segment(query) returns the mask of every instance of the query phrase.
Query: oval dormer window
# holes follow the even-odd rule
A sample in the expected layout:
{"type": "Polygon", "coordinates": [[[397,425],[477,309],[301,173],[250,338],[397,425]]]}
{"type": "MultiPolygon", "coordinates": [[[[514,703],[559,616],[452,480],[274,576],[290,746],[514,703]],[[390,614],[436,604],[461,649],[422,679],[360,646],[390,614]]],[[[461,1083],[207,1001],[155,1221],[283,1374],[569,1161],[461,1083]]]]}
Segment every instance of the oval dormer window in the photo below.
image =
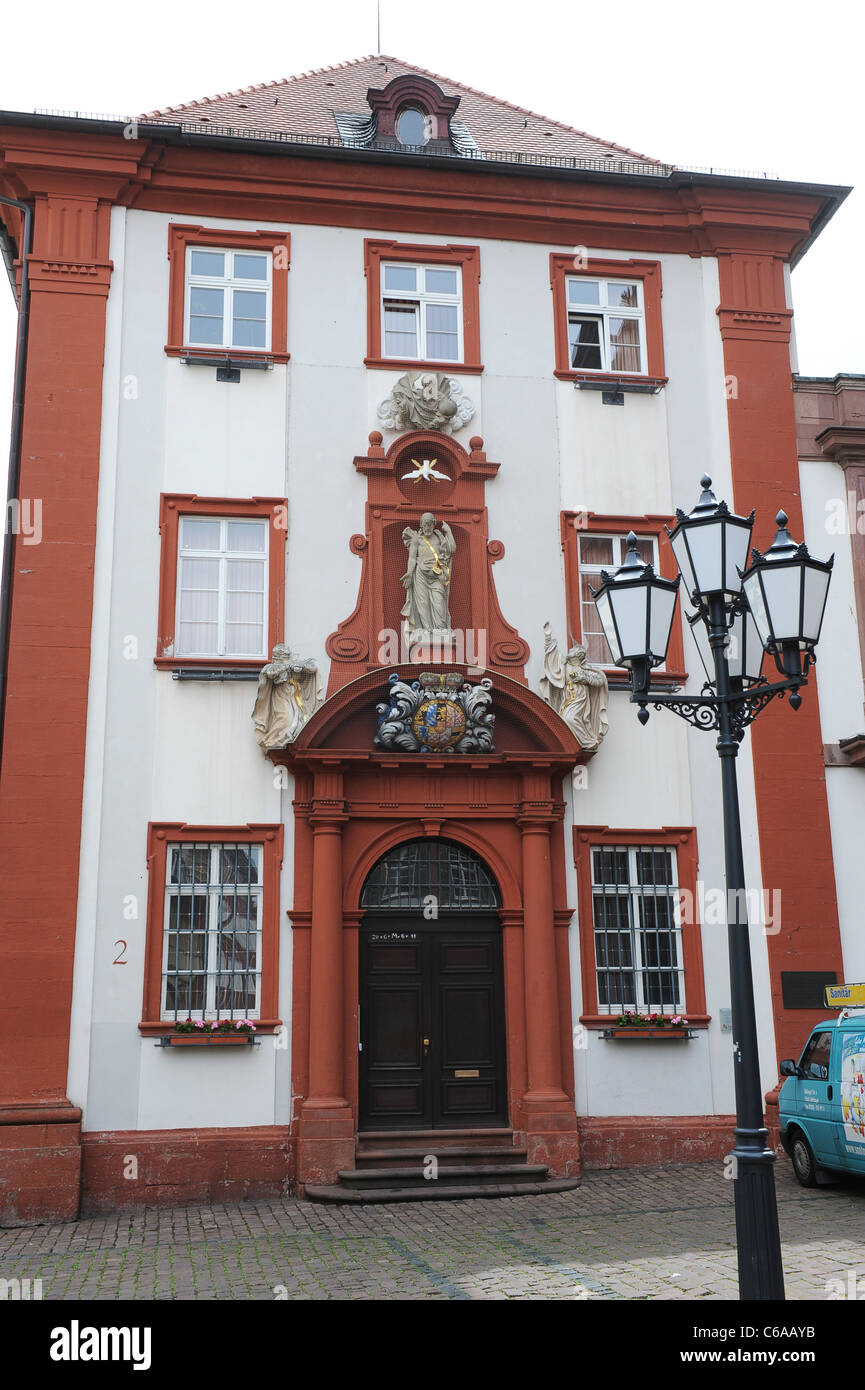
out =
{"type": "Polygon", "coordinates": [[[396,125],[397,140],[403,145],[417,147],[426,144],[429,138],[428,119],[425,113],[416,107],[409,107],[400,112],[396,125]]]}

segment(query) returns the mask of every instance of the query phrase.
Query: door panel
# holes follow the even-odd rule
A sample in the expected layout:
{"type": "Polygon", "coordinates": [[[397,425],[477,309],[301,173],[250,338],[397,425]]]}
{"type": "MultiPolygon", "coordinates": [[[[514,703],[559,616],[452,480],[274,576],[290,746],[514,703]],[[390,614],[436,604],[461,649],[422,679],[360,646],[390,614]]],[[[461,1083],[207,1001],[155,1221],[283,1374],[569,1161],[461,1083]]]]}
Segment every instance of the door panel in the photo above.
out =
{"type": "Polygon", "coordinates": [[[803,1118],[807,1121],[815,1156],[818,1162],[833,1163],[837,1157],[832,1116],[834,1094],[830,1096],[832,1070],[831,1057],[834,1030],[818,1030],[812,1034],[799,1062],[798,1099],[803,1118]]]}
{"type": "Polygon", "coordinates": [[[361,1129],[496,1126],[507,1124],[507,1107],[502,946],[501,927],[489,917],[473,920],[463,913],[459,922],[438,921],[410,931],[400,929],[405,923],[386,922],[391,931],[362,929],[360,956],[361,1047],[360,1056],[360,1125],[361,1129]]]}
{"type": "Polygon", "coordinates": [[[426,1032],[425,944],[418,932],[397,931],[363,934],[360,945],[360,1110],[369,1128],[427,1127],[432,1123],[427,1080],[428,1061],[423,1043],[426,1032]]]}
{"type": "Polygon", "coordinates": [[[838,1029],[836,1035],[838,1050],[833,1072],[837,1080],[836,1093],[838,1102],[833,1127],[839,1160],[854,1173],[865,1175],[865,1032],[854,1032],[838,1029]]]}

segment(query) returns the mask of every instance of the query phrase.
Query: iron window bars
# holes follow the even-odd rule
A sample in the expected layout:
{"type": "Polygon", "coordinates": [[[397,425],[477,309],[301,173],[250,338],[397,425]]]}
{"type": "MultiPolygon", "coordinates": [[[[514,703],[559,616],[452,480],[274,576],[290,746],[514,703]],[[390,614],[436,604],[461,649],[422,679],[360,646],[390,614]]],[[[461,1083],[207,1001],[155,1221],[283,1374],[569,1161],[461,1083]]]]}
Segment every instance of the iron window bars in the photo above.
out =
{"type": "Polygon", "coordinates": [[[497,909],[501,904],[499,889],[490,871],[476,855],[457,844],[441,839],[425,840],[419,839],[406,842],[393,849],[376,864],[367,877],[361,895],[361,906],[374,911],[421,910],[432,897],[438,910],[458,909],[465,910],[497,909]]]}
{"type": "Polygon", "coordinates": [[[656,846],[593,846],[591,855],[593,915],[598,1012],[618,1015],[628,1009],[674,1015],[682,1012],[685,1006],[681,924],[675,850],[656,846]]]}
{"type": "Polygon", "coordinates": [[[165,897],[165,925],[163,947],[162,1018],[167,1020],[239,1018],[260,1017],[263,845],[254,844],[212,843],[172,843],[168,845],[165,897]]]}

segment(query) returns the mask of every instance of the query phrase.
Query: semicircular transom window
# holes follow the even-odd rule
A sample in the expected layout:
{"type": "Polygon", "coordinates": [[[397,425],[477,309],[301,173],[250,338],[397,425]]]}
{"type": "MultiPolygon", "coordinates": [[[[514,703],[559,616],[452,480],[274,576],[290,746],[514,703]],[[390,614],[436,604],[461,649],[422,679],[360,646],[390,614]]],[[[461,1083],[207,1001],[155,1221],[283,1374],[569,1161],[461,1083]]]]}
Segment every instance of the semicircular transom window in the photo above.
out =
{"type": "Polygon", "coordinates": [[[376,863],[365,881],[361,896],[361,906],[374,911],[421,910],[433,896],[439,910],[463,910],[472,911],[496,909],[501,905],[500,893],[495,879],[483,861],[471,851],[455,843],[441,839],[417,839],[397,846],[376,863]]]}
{"type": "Polygon", "coordinates": [[[424,112],[416,107],[409,107],[401,111],[396,121],[396,132],[397,138],[402,145],[417,147],[426,144],[429,138],[428,118],[424,112]]]}

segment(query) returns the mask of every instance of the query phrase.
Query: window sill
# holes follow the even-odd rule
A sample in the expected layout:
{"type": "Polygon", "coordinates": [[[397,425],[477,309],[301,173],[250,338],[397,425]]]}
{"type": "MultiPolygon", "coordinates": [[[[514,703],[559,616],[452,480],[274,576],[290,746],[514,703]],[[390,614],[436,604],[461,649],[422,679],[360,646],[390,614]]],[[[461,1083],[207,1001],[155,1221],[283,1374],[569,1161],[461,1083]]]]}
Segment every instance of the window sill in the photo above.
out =
{"type": "Polygon", "coordinates": [[[580,1021],[585,1027],[595,1029],[602,1029],[606,1032],[646,1035],[650,1032],[666,1035],[695,1029],[706,1030],[711,1020],[711,1016],[706,1014],[686,1015],[688,1019],[687,1028],[682,1030],[674,1030],[670,1028],[657,1029],[641,1028],[616,1029],[611,1020],[614,1016],[593,1014],[580,1016],[580,1021]]]}
{"type": "Polygon", "coordinates": [[[443,373],[466,374],[481,374],[484,370],[483,364],[467,363],[462,362],[383,358],[379,357],[364,357],[364,366],[374,369],[400,370],[402,369],[432,371],[443,373]]]}
{"type": "MultiPolygon", "coordinates": [[[[653,671],[650,675],[650,690],[671,690],[683,688],[688,679],[688,673],[680,671],[653,671]]],[[[615,668],[603,668],[608,681],[608,685],[611,690],[631,690],[630,677],[619,667],[615,668]]]]}
{"type": "MultiPolygon", "coordinates": [[[[201,1042],[198,1034],[175,1034],[172,1021],[141,1021],[138,1025],[139,1032],[142,1036],[189,1037],[201,1042]]],[[[245,1038],[249,1036],[258,1037],[265,1035],[271,1035],[282,1028],[282,1020],[278,1019],[254,1020],[256,1031],[253,1035],[241,1035],[245,1038]]]]}
{"type": "Polygon", "coordinates": [[[644,393],[656,394],[667,384],[668,378],[651,376],[646,374],[613,373],[597,371],[556,369],[553,374],[558,380],[569,381],[582,385],[595,386],[600,390],[613,384],[626,391],[630,389],[644,393]]]}
{"type": "Polygon", "coordinates": [[[188,357],[196,359],[206,359],[206,365],[212,361],[215,366],[226,364],[226,358],[231,358],[231,363],[242,367],[245,359],[257,362],[264,362],[270,366],[276,363],[287,363],[290,359],[290,353],[268,350],[254,350],[234,348],[212,348],[173,344],[167,344],[164,349],[165,355],[173,357],[188,357]]]}
{"type": "Polygon", "coordinates": [[[225,659],[210,659],[155,657],[154,666],[160,670],[171,671],[174,679],[181,680],[211,681],[228,680],[257,680],[268,658],[239,660],[225,659]]]}
{"type": "Polygon", "coordinates": [[[180,1033],[161,1036],[155,1044],[156,1047],[174,1049],[179,1047],[196,1048],[208,1047],[245,1048],[260,1046],[260,1042],[256,1034],[245,1033],[239,1034],[209,1035],[205,1033],[200,1034],[180,1033]]]}

